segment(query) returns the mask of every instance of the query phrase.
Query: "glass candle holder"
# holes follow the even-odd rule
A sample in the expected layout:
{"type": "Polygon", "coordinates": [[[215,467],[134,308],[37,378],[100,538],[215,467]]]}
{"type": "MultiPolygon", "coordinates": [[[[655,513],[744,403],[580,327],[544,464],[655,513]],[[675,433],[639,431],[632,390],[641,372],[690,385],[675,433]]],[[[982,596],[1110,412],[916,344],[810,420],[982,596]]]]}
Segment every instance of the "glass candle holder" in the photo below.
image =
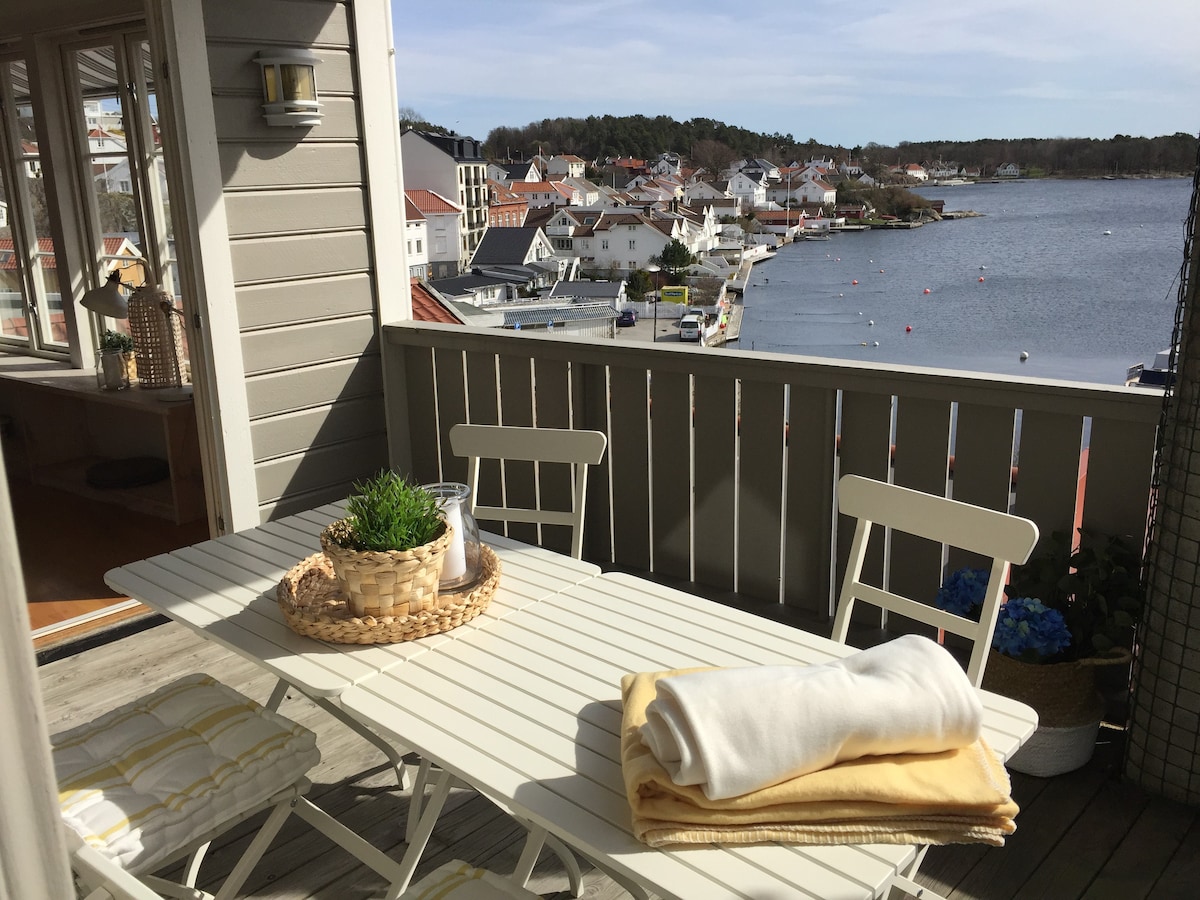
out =
{"type": "Polygon", "coordinates": [[[423,485],[439,502],[447,520],[454,530],[454,536],[445,557],[441,578],[439,582],[439,592],[460,592],[470,587],[479,579],[481,567],[480,539],[478,525],[471,512],[471,492],[466,484],[451,482],[441,482],[423,485]]]}

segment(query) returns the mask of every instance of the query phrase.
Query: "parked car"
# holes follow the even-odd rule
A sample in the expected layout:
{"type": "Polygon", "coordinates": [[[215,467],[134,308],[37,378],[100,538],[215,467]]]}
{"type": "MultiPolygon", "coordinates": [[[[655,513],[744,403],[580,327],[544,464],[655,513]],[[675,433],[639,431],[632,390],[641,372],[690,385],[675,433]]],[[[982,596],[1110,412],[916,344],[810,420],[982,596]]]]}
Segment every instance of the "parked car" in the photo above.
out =
{"type": "Polygon", "coordinates": [[[701,320],[698,316],[692,315],[686,315],[680,320],[679,327],[679,341],[701,342],[703,333],[703,325],[701,320]]]}
{"type": "Polygon", "coordinates": [[[620,312],[616,321],[617,327],[626,327],[636,325],[638,317],[637,310],[628,307],[620,312]]]}

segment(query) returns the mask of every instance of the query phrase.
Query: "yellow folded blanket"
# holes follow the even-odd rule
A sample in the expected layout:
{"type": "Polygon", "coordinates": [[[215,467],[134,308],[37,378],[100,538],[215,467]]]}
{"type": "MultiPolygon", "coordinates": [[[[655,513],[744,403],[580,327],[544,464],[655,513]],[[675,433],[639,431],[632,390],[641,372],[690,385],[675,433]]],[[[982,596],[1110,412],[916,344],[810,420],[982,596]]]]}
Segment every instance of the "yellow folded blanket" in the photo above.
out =
{"type": "Polygon", "coordinates": [[[622,769],[636,837],[652,846],[699,843],[745,844],[777,841],[804,844],[895,843],[911,844],[981,843],[1000,846],[1015,829],[1014,818],[1019,809],[1011,797],[1007,771],[982,739],[962,749],[939,753],[862,757],[733,798],[710,801],[699,787],[676,785],[640,739],[646,706],[656,695],[655,681],[682,671],[630,674],[622,679],[623,715],[621,743],[622,769]]]}

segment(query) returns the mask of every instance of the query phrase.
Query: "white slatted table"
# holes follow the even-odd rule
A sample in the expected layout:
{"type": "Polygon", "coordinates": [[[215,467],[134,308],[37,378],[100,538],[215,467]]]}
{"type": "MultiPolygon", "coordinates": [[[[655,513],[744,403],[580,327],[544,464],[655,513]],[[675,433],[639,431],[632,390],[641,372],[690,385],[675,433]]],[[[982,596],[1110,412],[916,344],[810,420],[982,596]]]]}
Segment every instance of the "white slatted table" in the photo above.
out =
{"type": "Polygon", "coordinates": [[[324,526],[343,513],[340,504],[331,505],[110,570],[104,579],[111,588],[135,599],[253,661],[313,698],[332,698],[364,678],[387,671],[432,648],[501,619],[599,573],[599,566],[492,534],[482,536],[501,559],[502,577],[489,608],[466,627],[414,641],[377,645],[345,645],[324,643],[295,633],[286,624],[275,600],[275,588],[285,573],[301,559],[320,550],[318,535],[324,526]]]}
{"type": "MultiPolygon", "coordinates": [[[[826,639],[628,575],[606,573],[412,659],[409,665],[365,680],[342,696],[343,708],[379,730],[397,737],[442,767],[446,775],[459,777],[523,818],[540,825],[619,878],[643,886],[664,898],[868,898],[885,896],[892,878],[915,859],[914,847],[889,845],[809,847],[774,845],[736,849],[712,846],[673,851],[650,849],[633,838],[620,769],[620,678],[624,673],[701,665],[736,665],[826,661],[855,651],[826,639]]],[[[1002,756],[1009,757],[1036,728],[1036,714],[1025,705],[985,692],[985,737],[1002,756]]],[[[438,805],[431,801],[424,815],[436,818],[438,805]]],[[[433,821],[421,821],[426,834],[433,821]]]]}

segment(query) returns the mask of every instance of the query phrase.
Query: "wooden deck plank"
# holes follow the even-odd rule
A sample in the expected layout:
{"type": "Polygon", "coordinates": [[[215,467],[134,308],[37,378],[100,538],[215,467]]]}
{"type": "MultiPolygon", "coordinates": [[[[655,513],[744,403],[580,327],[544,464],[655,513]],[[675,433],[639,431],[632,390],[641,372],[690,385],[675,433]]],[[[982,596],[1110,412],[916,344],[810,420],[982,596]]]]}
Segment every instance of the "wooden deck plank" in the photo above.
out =
{"type": "MultiPolygon", "coordinates": [[[[1155,890],[1157,874],[1163,870],[1185,838],[1197,819],[1197,810],[1156,798],[1149,802],[1131,831],[1105,865],[1084,896],[1088,900],[1131,900],[1158,895],[1155,890]]],[[[1192,889],[1195,893],[1200,887],[1196,882],[1192,882],[1192,889]]]]}
{"type": "Polygon", "coordinates": [[[1196,819],[1156,882],[1153,895],[1158,900],[1190,900],[1196,895],[1196,887],[1200,882],[1200,819],[1196,819]]]}

